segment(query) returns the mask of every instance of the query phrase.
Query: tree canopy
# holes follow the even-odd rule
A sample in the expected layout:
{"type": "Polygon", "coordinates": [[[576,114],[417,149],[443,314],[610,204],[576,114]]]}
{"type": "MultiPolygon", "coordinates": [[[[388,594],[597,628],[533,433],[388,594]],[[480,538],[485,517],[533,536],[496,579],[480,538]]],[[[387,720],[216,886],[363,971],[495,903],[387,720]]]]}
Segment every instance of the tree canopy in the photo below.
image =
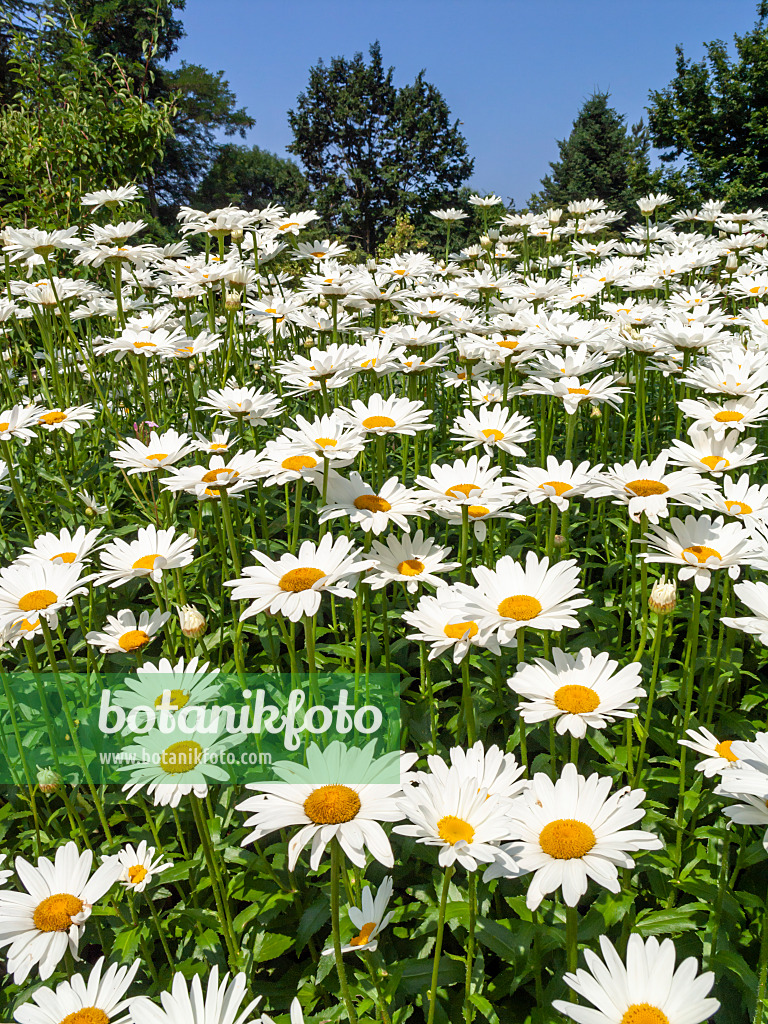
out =
{"type": "Polygon", "coordinates": [[[398,212],[421,214],[432,205],[451,201],[474,167],[463,136],[441,93],[420,74],[412,84],[398,89],[393,83],[394,68],[384,68],[378,41],[370,46],[368,63],[359,52],[351,60],[335,56],[327,66],[322,59],[310,69],[308,86],[287,116],[295,139],[288,149],[300,158],[314,193],[314,203],[332,227],[345,232],[371,253],[385,230],[394,225],[398,212]]]}
{"type": "Polygon", "coordinates": [[[219,148],[215,159],[205,175],[194,197],[195,204],[206,209],[219,208],[231,203],[248,210],[262,208],[272,203],[294,210],[308,206],[310,191],[308,181],[294,162],[255,146],[249,147],[228,143],[219,148]]]}

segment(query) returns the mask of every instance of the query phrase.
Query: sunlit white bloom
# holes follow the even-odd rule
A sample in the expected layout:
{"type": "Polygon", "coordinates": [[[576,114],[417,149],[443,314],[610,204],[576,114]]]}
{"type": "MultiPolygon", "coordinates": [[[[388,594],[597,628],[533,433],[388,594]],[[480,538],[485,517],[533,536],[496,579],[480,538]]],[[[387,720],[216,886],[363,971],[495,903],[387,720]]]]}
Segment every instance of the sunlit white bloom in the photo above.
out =
{"type": "Polygon", "coordinates": [[[283,409],[280,398],[276,395],[261,388],[228,385],[221,389],[209,392],[198,406],[199,410],[216,414],[226,422],[239,422],[245,420],[250,423],[263,424],[269,419],[278,416],[283,409]]]}
{"type": "Polygon", "coordinates": [[[446,585],[440,574],[449,572],[459,567],[459,563],[443,560],[452,550],[448,547],[441,547],[431,538],[425,538],[421,529],[411,538],[397,539],[393,533],[386,536],[386,545],[376,540],[372,544],[369,554],[374,564],[363,579],[375,591],[393,582],[402,582],[410,593],[415,593],[421,583],[437,587],[446,585]]]}
{"type": "MultiPolygon", "coordinates": [[[[406,532],[410,531],[409,516],[427,518],[424,500],[419,494],[401,484],[397,477],[390,477],[377,491],[362,479],[359,473],[353,472],[348,479],[334,471],[328,474],[326,504],[320,508],[318,519],[320,523],[342,516],[347,517],[366,532],[371,532],[375,535],[381,534],[390,524],[394,524],[406,532]]],[[[322,481],[316,476],[315,485],[322,489],[322,481]]]]}
{"type": "Polygon", "coordinates": [[[127,889],[133,892],[142,892],[150,883],[155,876],[172,867],[172,862],[163,860],[162,854],[156,856],[155,847],[147,845],[146,839],[141,841],[136,848],[129,843],[113,857],[120,871],[117,880],[127,889]]]}
{"type": "Polygon", "coordinates": [[[467,410],[455,419],[451,432],[452,436],[468,442],[463,447],[464,452],[482,445],[488,453],[497,448],[512,455],[525,456],[525,450],[520,444],[532,440],[535,436],[535,431],[531,426],[530,418],[502,407],[495,408],[481,407],[477,416],[471,410],[467,410]]]}
{"type": "Polygon", "coordinates": [[[176,537],[174,527],[160,531],[153,524],[139,529],[136,539],[129,541],[116,537],[102,549],[100,555],[103,571],[96,576],[96,583],[117,587],[133,579],[149,577],[153,582],[160,582],[163,572],[188,565],[193,561],[193,550],[196,545],[196,540],[183,533],[176,537]]]}
{"type": "Polygon", "coordinates": [[[424,403],[394,396],[385,399],[376,391],[365,403],[359,400],[353,400],[351,408],[341,408],[338,413],[343,415],[349,423],[366,432],[379,436],[390,434],[401,434],[414,436],[417,432],[433,428],[434,424],[426,422],[432,411],[424,408],[424,403]]]}
{"type": "Polygon", "coordinates": [[[110,452],[110,456],[118,467],[128,470],[128,475],[153,472],[176,463],[192,450],[193,446],[189,442],[188,434],[180,434],[172,428],[159,435],[155,430],[151,430],[148,444],[137,438],[126,438],[118,443],[118,448],[110,452]]]}
{"type": "Polygon", "coordinates": [[[757,441],[752,438],[741,439],[737,430],[730,430],[722,440],[716,440],[709,430],[697,430],[690,433],[690,444],[674,438],[671,446],[667,451],[670,463],[694,469],[698,472],[719,475],[737,468],[753,464],[763,460],[766,456],[756,451],[757,441]]]}
{"type": "Polygon", "coordinates": [[[81,526],[73,533],[64,527],[58,534],[48,533],[38,536],[31,547],[27,547],[18,559],[18,563],[41,561],[60,562],[68,564],[77,563],[84,565],[90,561],[89,555],[94,551],[103,529],[99,527],[89,531],[85,526],[81,526]]]}
{"type": "Polygon", "coordinates": [[[567,510],[572,499],[589,494],[601,469],[600,465],[592,467],[585,461],[576,466],[569,460],[560,462],[551,454],[547,459],[546,468],[518,465],[506,480],[518,501],[523,498],[535,505],[547,499],[561,511],[567,510]]]}
{"type": "Polygon", "coordinates": [[[174,973],[170,992],[164,991],[160,994],[162,1009],[145,997],[140,997],[130,1002],[130,1015],[134,1024],[259,1024],[261,1018],[260,1014],[253,1015],[261,996],[242,1004],[246,997],[247,979],[244,973],[237,974],[229,982],[229,974],[225,974],[220,984],[218,965],[213,965],[208,978],[205,993],[199,975],[195,975],[189,983],[182,973],[174,973]]]}
{"type": "Polygon", "coordinates": [[[481,628],[479,623],[468,616],[465,603],[454,587],[441,588],[438,596],[422,595],[415,610],[403,612],[403,619],[414,630],[408,634],[408,639],[424,641],[430,646],[428,657],[430,661],[451,650],[454,663],[458,665],[473,647],[486,648],[496,655],[501,653],[491,625],[481,628]]]}
{"type": "MultiPolygon", "coordinates": [[[[386,876],[379,887],[374,899],[370,885],[363,889],[360,907],[350,906],[347,911],[349,919],[358,932],[347,944],[341,947],[341,952],[374,952],[378,945],[378,937],[387,926],[393,917],[393,912],[385,913],[392,894],[393,885],[391,876],[386,876]]],[[[334,953],[333,946],[322,951],[324,955],[330,955],[334,953]]]]}
{"type": "Polygon", "coordinates": [[[738,759],[731,749],[733,740],[718,741],[715,735],[706,728],[702,727],[697,730],[689,728],[685,734],[691,738],[678,741],[682,745],[688,747],[697,752],[705,755],[704,760],[697,762],[696,770],[702,772],[708,778],[725,771],[729,770],[738,759]]]}
{"type": "Polygon", "coordinates": [[[749,395],[728,401],[723,404],[703,399],[698,400],[686,399],[679,402],[679,406],[685,415],[693,418],[694,422],[689,429],[689,433],[696,430],[709,429],[716,441],[723,440],[727,431],[742,432],[763,422],[768,414],[768,394],[761,393],[756,395],[749,395]]]}
{"type": "Polygon", "coordinates": [[[593,497],[608,495],[615,497],[614,503],[628,506],[630,518],[639,523],[644,515],[652,524],[668,515],[668,502],[672,501],[698,509],[703,507],[715,489],[713,483],[702,479],[701,474],[690,469],[668,472],[669,452],[665,452],[649,462],[644,460],[639,465],[632,460],[624,465],[617,463],[612,468],[606,468],[595,481],[590,493],[593,497]]]}
{"type": "Polygon", "coordinates": [[[86,636],[87,642],[99,648],[103,654],[129,654],[143,649],[164,625],[170,617],[170,612],[161,612],[155,608],[151,614],[147,611],[142,611],[138,620],[131,609],[119,610],[116,616],[107,615],[107,625],[103,632],[91,631],[86,636]]]}

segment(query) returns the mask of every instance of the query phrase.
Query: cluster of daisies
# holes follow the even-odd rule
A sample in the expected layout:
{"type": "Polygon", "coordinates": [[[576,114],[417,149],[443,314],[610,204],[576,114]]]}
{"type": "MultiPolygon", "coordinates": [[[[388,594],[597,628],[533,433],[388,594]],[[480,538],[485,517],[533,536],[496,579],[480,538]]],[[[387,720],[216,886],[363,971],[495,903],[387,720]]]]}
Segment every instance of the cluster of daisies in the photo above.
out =
{"type": "MultiPolygon", "coordinates": [[[[223,660],[242,667],[248,646],[236,624],[254,620],[295,665],[297,623],[313,650],[316,626],[346,627],[359,655],[371,626],[385,630],[382,661],[418,649],[424,680],[436,661],[462,670],[463,698],[453,735],[431,706],[432,751],[421,770],[409,752],[381,764],[372,749],[310,748],[306,765],[275,766],[279,781],[257,785],[239,805],[251,844],[286,828],[289,872],[306,849],[314,873],[328,850],[363,872],[374,861],[395,873],[391,836],[436,848],[446,885],[459,868],[476,884],[524,888],[529,912],[553,897],[575,909],[593,885],[616,894],[637,853],[662,849],[658,834],[634,827],[644,818],[642,778],[657,673],[646,693],[648,608],[630,614],[634,660],[620,665],[621,649],[593,650],[577,636],[596,597],[571,538],[600,531],[607,564],[619,562],[623,624],[628,565],[660,617],[687,587],[697,616],[703,594],[721,594],[720,620],[729,637],[768,643],[768,583],[739,577],[768,570],[768,486],[759,478],[768,419],[768,213],[729,214],[717,201],[661,219],[670,197],[654,194],[638,202],[645,222],[618,234],[620,214],[594,199],[538,214],[506,214],[498,197],[471,197],[486,225],[477,245],[450,252],[450,225],[468,215],[456,209],[434,211],[448,232],[444,261],[419,251],[363,261],[336,240],[314,238],[315,211],[180,210],[181,241],[164,247],[140,241],[144,219],[109,222],[119,207],[141,201],[141,189],[129,186],[82,197],[92,219],[85,229],[4,228],[0,240],[9,274],[0,304],[0,329],[10,357],[0,361],[0,482],[8,501],[0,583],[0,633],[6,666],[63,661],[132,672],[116,701],[124,709],[157,703],[170,688],[174,712],[213,702],[223,660]],[[642,750],[622,789],[607,775],[578,773],[578,740],[642,714],[642,750]],[[519,755],[476,740],[476,678],[482,662],[509,669],[505,693],[518,724],[519,755]],[[542,725],[572,738],[572,762],[529,771],[525,737],[542,725]],[[34,500],[53,478],[67,526],[55,506],[34,500]],[[648,581],[655,565],[675,577],[648,581]]],[[[69,953],[76,960],[92,908],[120,884],[133,899],[172,864],[145,841],[105,857],[92,874],[93,856],[68,842],[35,866],[17,856],[14,887],[0,890],[0,943],[15,983],[50,979],[69,953]]],[[[246,976],[175,979],[159,1005],[132,990],[140,964],[107,966],[103,958],[89,972],[35,992],[15,1011],[20,1024],[266,1022],[246,976]]],[[[584,1024],[700,1024],[719,1007],[708,995],[715,979],[689,959],[676,969],[674,945],[631,934],[621,956],[606,937],[565,983],[596,1008],[558,1001],[555,1008],[584,1024]]],[[[698,769],[719,778],[728,818],[743,825],[768,825],[768,735],[721,741],[707,728],[728,687],[706,695],[699,728],[690,728],[691,703],[675,718],[674,741],[705,756],[698,769]]],[[[202,732],[146,738],[152,766],[132,770],[123,793],[183,812],[228,777],[203,755],[229,740],[202,732]],[[194,755],[182,766],[170,756],[181,746],[194,755]]],[[[331,945],[349,1018],[341,955],[374,952],[392,917],[393,875],[348,907],[348,941],[331,945]]],[[[686,683],[693,697],[695,653],[686,683]]]]}

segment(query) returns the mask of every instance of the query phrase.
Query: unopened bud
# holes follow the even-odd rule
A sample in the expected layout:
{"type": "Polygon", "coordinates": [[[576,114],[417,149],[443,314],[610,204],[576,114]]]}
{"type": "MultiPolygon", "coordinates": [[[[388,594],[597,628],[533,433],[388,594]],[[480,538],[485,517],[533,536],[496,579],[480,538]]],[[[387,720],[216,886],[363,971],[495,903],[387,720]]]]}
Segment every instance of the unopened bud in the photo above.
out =
{"type": "Polygon", "coordinates": [[[595,405],[590,407],[590,418],[597,419],[601,418],[602,414],[600,408],[595,405]]]}
{"type": "Polygon", "coordinates": [[[554,547],[558,549],[562,549],[566,547],[567,543],[567,539],[564,535],[560,534],[555,534],[554,539],[554,547]]]}
{"type": "Polygon", "coordinates": [[[241,294],[237,291],[230,291],[226,293],[225,308],[229,311],[238,311],[241,307],[241,294]]]}
{"type": "Polygon", "coordinates": [[[318,300],[318,306],[322,309],[328,308],[329,304],[328,299],[321,295],[318,300]]]}
{"type": "Polygon", "coordinates": [[[649,608],[659,616],[669,615],[675,608],[676,604],[677,589],[675,580],[668,582],[664,576],[654,584],[649,597],[649,608]]]}
{"type": "Polygon", "coordinates": [[[491,249],[493,246],[493,241],[488,235],[484,235],[480,237],[480,244],[483,248],[487,249],[491,249]]]}
{"type": "Polygon", "coordinates": [[[233,244],[238,244],[242,242],[244,235],[243,228],[234,228],[231,233],[231,240],[233,244]]]}
{"type": "Polygon", "coordinates": [[[728,254],[726,261],[726,270],[731,271],[735,271],[738,266],[738,258],[737,253],[733,252],[728,254]]]}
{"type": "Polygon", "coordinates": [[[181,630],[186,637],[197,638],[203,635],[207,628],[207,622],[205,618],[193,605],[187,604],[177,608],[181,630]]]}
{"type": "Polygon", "coordinates": [[[61,777],[57,772],[50,768],[38,768],[37,775],[38,785],[42,793],[49,793],[55,791],[61,783],[61,777]]]}

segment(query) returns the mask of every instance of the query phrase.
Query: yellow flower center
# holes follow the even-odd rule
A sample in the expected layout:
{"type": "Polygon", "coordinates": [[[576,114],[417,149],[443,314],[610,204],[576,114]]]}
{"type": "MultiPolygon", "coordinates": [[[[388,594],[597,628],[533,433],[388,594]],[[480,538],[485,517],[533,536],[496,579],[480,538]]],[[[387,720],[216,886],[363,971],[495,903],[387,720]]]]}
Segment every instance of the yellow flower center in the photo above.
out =
{"type": "Polygon", "coordinates": [[[348,786],[337,784],[328,784],[315,789],[305,801],[303,807],[305,814],[313,823],[322,825],[329,824],[339,824],[350,821],[355,818],[362,806],[358,793],[348,786]]]}
{"type": "Polygon", "coordinates": [[[444,632],[446,636],[452,639],[461,639],[467,634],[470,639],[478,633],[478,626],[476,622],[470,620],[464,622],[449,624],[444,627],[444,632]]]}
{"type": "Polygon", "coordinates": [[[719,422],[736,422],[741,421],[744,417],[743,413],[733,410],[723,410],[715,414],[714,419],[719,422]]]}
{"type": "Polygon", "coordinates": [[[688,554],[694,555],[699,564],[704,563],[709,559],[713,557],[722,560],[721,554],[716,550],[710,547],[702,545],[693,545],[682,550],[683,555],[688,554]]]}
{"type": "Polygon", "coordinates": [[[711,455],[700,458],[700,462],[705,465],[711,470],[715,470],[719,466],[726,469],[730,466],[730,462],[720,456],[711,455]]]}
{"type": "Polygon", "coordinates": [[[589,389],[585,388],[570,388],[569,386],[568,391],[569,394],[574,394],[589,395],[589,389]]]}
{"type": "Polygon", "coordinates": [[[4,422],[0,422],[0,431],[4,432],[8,429],[10,425],[8,421],[2,421],[4,422]]]}
{"type": "Polygon", "coordinates": [[[50,425],[54,425],[67,419],[66,414],[59,410],[55,410],[46,413],[40,416],[38,422],[50,425]]]}
{"type": "Polygon", "coordinates": [[[357,497],[354,501],[354,507],[360,510],[367,510],[373,512],[386,512],[391,510],[391,504],[386,500],[377,495],[371,495],[365,494],[357,497]]]}
{"type": "Polygon", "coordinates": [[[467,510],[470,518],[481,518],[489,514],[490,510],[488,507],[480,505],[470,505],[467,510]]]}
{"type": "Polygon", "coordinates": [[[582,714],[594,711],[598,707],[600,702],[599,697],[593,689],[582,685],[572,684],[559,687],[553,697],[555,705],[561,710],[571,714],[582,714]]]}
{"type": "Polygon", "coordinates": [[[287,457],[281,464],[282,468],[293,471],[299,471],[303,469],[309,469],[313,468],[318,464],[316,460],[310,456],[306,455],[287,457]]]}
{"type": "Polygon", "coordinates": [[[314,251],[309,254],[314,257],[319,258],[323,257],[325,254],[325,250],[320,250],[322,251],[314,251]]]}
{"type": "Polygon", "coordinates": [[[28,593],[21,598],[18,603],[19,609],[24,612],[35,611],[39,611],[45,609],[58,600],[57,596],[53,591],[46,589],[40,589],[28,593]]]}
{"type": "Polygon", "coordinates": [[[469,483],[463,483],[461,484],[453,485],[446,490],[445,494],[450,497],[457,498],[461,496],[468,497],[473,490],[482,490],[478,485],[469,483]]]}
{"type": "Polygon", "coordinates": [[[637,1003],[629,1006],[622,1017],[620,1024],[669,1024],[669,1019],[665,1013],[653,1005],[646,1003],[637,1003]]]}
{"type": "Polygon", "coordinates": [[[146,461],[155,461],[159,462],[167,458],[168,458],[168,453],[158,453],[145,456],[146,461]]]}
{"type": "Polygon", "coordinates": [[[371,922],[364,924],[359,934],[350,940],[350,945],[355,946],[361,946],[366,944],[369,942],[371,934],[376,926],[376,922],[371,922]]]}
{"type": "Polygon", "coordinates": [[[403,560],[398,564],[397,569],[399,574],[407,576],[416,576],[420,574],[424,571],[425,567],[423,562],[416,558],[403,560]]]}
{"type": "Polygon", "coordinates": [[[226,467],[222,467],[217,469],[206,472],[202,478],[202,482],[209,483],[215,482],[220,474],[228,474],[231,478],[235,478],[239,477],[239,473],[226,467]]]}
{"type": "Polygon", "coordinates": [[[733,754],[731,750],[732,740],[724,740],[715,745],[715,750],[718,755],[730,762],[734,762],[738,760],[737,756],[733,754]]]}
{"type": "Polygon", "coordinates": [[[726,500],[725,504],[729,512],[733,515],[744,515],[751,514],[753,510],[751,506],[743,502],[730,500],[726,500]]]}
{"type": "Polygon", "coordinates": [[[564,493],[574,488],[571,485],[561,481],[547,481],[539,485],[539,489],[543,489],[547,487],[551,487],[557,496],[561,496],[564,493]]]}
{"type": "Polygon", "coordinates": [[[33,915],[33,923],[40,932],[65,932],[72,926],[72,918],[81,912],[84,904],[82,900],[70,894],[63,893],[52,895],[43,900],[35,909],[33,915]]]}
{"type": "Polygon", "coordinates": [[[488,439],[494,441],[500,441],[505,437],[504,432],[494,428],[483,429],[482,434],[488,439]]]}
{"type": "Polygon", "coordinates": [[[563,860],[581,858],[591,851],[597,841],[592,829],[582,822],[572,819],[558,819],[546,825],[542,830],[539,836],[539,841],[542,851],[554,859],[563,860]]]}
{"type": "MultiPolygon", "coordinates": [[[[174,689],[170,691],[170,703],[171,708],[179,709],[185,706],[189,700],[189,694],[179,689],[174,689]]],[[[154,703],[156,708],[162,704],[163,698],[162,692],[156,699],[154,703]]]]}
{"type": "Polygon", "coordinates": [[[155,553],[140,557],[134,562],[132,568],[137,569],[145,570],[149,572],[153,570],[156,561],[160,554],[155,553]]]}
{"type": "Polygon", "coordinates": [[[137,349],[148,347],[156,347],[154,343],[149,341],[137,341],[133,343],[133,347],[137,349]]]}
{"type": "Polygon", "coordinates": [[[75,552],[62,552],[50,558],[50,561],[54,561],[58,559],[67,564],[71,564],[75,561],[77,556],[75,552]]]}
{"type": "Polygon", "coordinates": [[[669,488],[662,483],[654,480],[646,479],[639,479],[625,484],[625,489],[640,497],[644,497],[663,494],[668,492],[669,488]]]}
{"type": "Polygon", "coordinates": [[[118,644],[123,651],[130,652],[138,649],[144,646],[151,638],[144,630],[134,629],[126,632],[118,639],[118,644]]]}
{"type": "Polygon", "coordinates": [[[298,567],[283,574],[279,581],[279,586],[281,590],[288,592],[301,592],[312,588],[314,584],[327,576],[322,571],[314,567],[298,567]]]}
{"type": "Polygon", "coordinates": [[[534,597],[526,595],[513,595],[502,600],[497,609],[499,615],[519,621],[527,621],[533,619],[542,612],[542,604],[534,597]]]}
{"type": "Polygon", "coordinates": [[[226,450],[228,444],[222,443],[214,442],[209,445],[209,449],[212,451],[222,450],[226,450]]]}
{"type": "Polygon", "coordinates": [[[386,428],[391,428],[396,426],[396,421],[390,417],[386,416],[378,416],[374,415],[365,418],[362,422],[363,427],[367,429],[386,428]]]}
{"type": "Polygon", "coordinates": [[[144,880],[148,873],[146,868],[141,865],[134,865],[129,868],[128,877],[131,884],[137,884],[144,880]]]}
{"type": "Polygon", "coordinates": [[[184,774],[194,769],[203,757],[203,747],[194,740],[185,740],[172,744],[162,752],[159,765],[166,774],[184,774]]]}
{"type": "Polygon", "coordinates": [[[504,340],[497,342],[497,345],[505,349],[512,350],[518,346],[519,342],[517,341],[504,340]]]}
{"type": "Polygon", "coordinates": [[[60,1021],[60,1024],[109,1024],[110,1017],[101,1009],[97,1007],[85,1007],[68,1015],[60,1021]]]}
{"type": "Polygon", "coordinates": [[[475,834],[475,830],[469,823],[462,819],[453,815],[446,815],[437,822],[437,828],[440,838],[447,844],[454,845],[458,842],[462,841],[467,843],[471,843],[475,834]]]}
{"type": "Polygon", "coordinates": [[[316,445],[321,448],[334,447],[337,445],[337,440],[332,438],[320,437],[315,440],[316,445]]]}

